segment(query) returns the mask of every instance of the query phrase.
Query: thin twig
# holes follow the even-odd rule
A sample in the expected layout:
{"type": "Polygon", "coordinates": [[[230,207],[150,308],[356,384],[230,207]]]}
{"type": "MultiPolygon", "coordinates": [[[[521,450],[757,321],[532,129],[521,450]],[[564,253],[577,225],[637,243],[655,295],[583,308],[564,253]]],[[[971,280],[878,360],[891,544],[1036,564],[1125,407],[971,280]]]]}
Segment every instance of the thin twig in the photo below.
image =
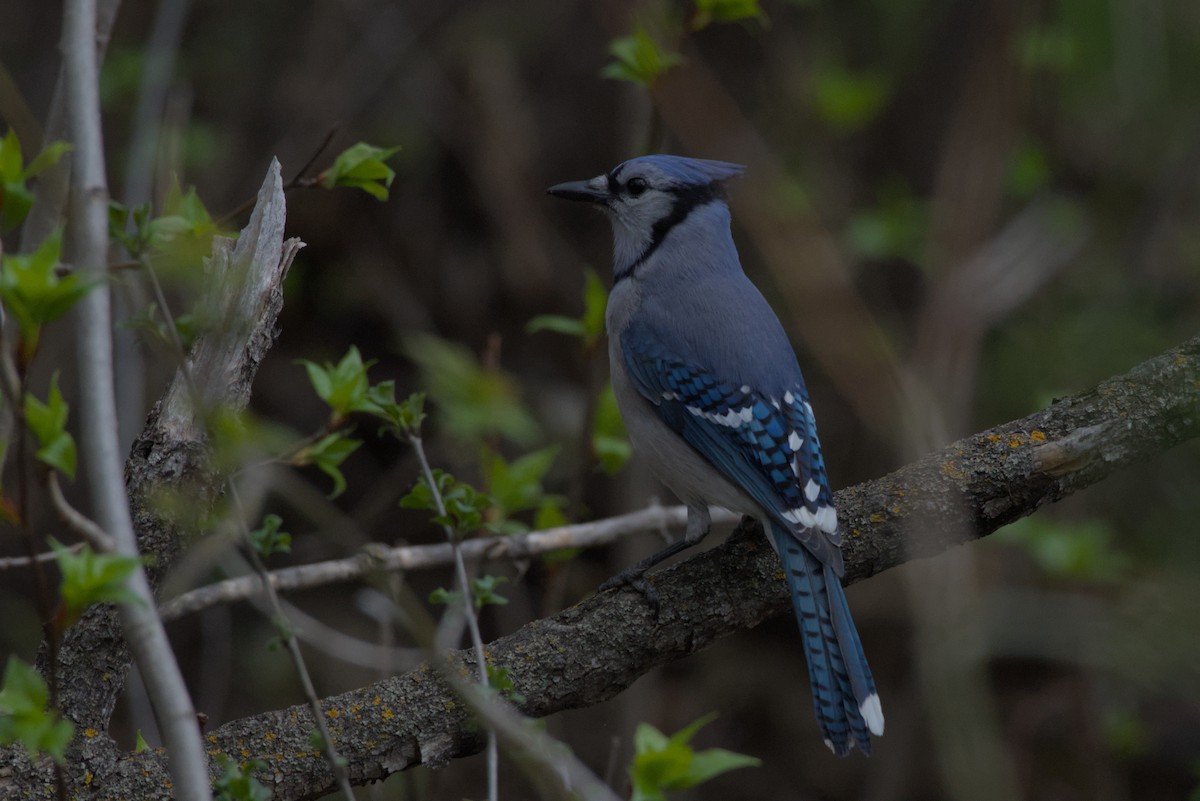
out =
{"type": "Polygon", "coordinates": [[[97,524],[70,505],[63,494],[57,471],[46,471],[46,485],[54,508],[64,522],[85,539],[98,551],[109,553],[116,551],[116,544],[112,537],[97,524]]]}
{"type": "MultiPolygon", "coordinates": [[[[56,561],[58,554],[53,551],[45,551],[32,556],[8,557],[0,558],[0,572],[8,570],[27,567],[56,561]]],[[[77,554],[83,549],[85,543],[77,543],[67,548],[70,553],[77,554]]]]}
{"type": "MultiPolygon", "coordinates": [[[[108,199],[98,89],[95,0],[65,0],[63,34],[64,71],[73,153],[70,241],[72,256],[81,273],[99,278],[105,275],[108,246],[108,199]]],[[[123,475],[124,459],[119,449],[114,380],[110,296],[103,284],[80,301],[76,333],[82,401],[84,456],[100,526],[112,535],[122,556],[139,557],[123,475]]],[[[191,699],[156,609],[148,580],[140,559],[126,586],[140,601],[119,606],[126,639],[142,673],[171,757],[170,766],[177,797],[189,801],[209,801],[211,797],[206,754],[191,699]]]]}
{"type": "MultiPolygon", "coordinates": [[[[477,664],[479,684],[485,688],[490,686],[483,643],[474,606],[470,583],[463,556],[460,536],[447,524],[443,524],[443,529],[453,552],[453,559],[460,593],[462,613],[467,623],[477,664]]],[[[422,473],[434,500],[440,517],[445,518],[447,514],[440,491],[425,453],[421,437],[414,431],[409,431],[408,438],[421,466],[422,473]]],[[[498,801],[498,752],[495,726],[489,726],[487,737],[487,757],[489,801],[498,801]]]]}
{"type": "MultiPolygon", "coordinates": [[[[305,178],[306,174],[330,145],[338,130],[337,125],[329,130],[324,139],[310,158],[291,180],[283,185],[283,191],[286,192],[296,188],[310,188],[316,185],[317,178],[305,178]]],[[[219,226],[231,221],[252,208],[256,202],[256,198],[250,198],[233,209],[217,218],[216,223],[219,226]]]]}
{"type": "MultiPolygon", "coordinates": [[[[683,506],[662,507],[655,505],[642,510],[602,520],[547,529],[519,535],[478,538],[462,542],[460,546],[464,559],[471,561],[525,558],[570,548],[592,548],[607,545],[633,534],[661,531],[664,527],[679,529],[685,525],[687,509],[683,506]]],[[[373,573],[406,572],[450,565],[454,561],[453,548],[448,544],[388,547],[372,543],[356,556],[279,569],[268,574],[272,587],[280,591],[291,591],[353,581],[373,573]]],[[[171,621],[216,605],[244,600],[261,592],[262,578],[256,574],[227,579],[180,594],[159,608],[164,620],[171,621]]],[[[719,524],[737,522],[738,515],[714,507],[711,511],[713,522],[719,524]]]]}
{"type": "MultiPolygon", "coordinates": [[[[345,801],[355,801],[345,761],[338,752],[325,720],[324,713],[296,637],[278,598],[269,581],[264,581],[260,583],[264,589],[274,617],[273,623],[287,647],[313,715],[317,729],[322,739],[322,747],[345,801]]],[[[240,496],[234,483],[230,481],[227,485],[235,511],[235,519],[251,565],[260,576],[265,576],[268,571],[252,541],[240,496]]]]}

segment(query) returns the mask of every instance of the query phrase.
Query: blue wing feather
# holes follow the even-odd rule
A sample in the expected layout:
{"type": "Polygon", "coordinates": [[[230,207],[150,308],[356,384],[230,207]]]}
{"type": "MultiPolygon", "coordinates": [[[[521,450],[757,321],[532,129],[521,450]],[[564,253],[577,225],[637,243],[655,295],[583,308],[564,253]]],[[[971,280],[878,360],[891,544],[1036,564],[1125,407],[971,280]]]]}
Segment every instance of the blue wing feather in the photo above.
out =
{"type": "Polygon", "coordinates": [[[736,386],[718,379],[710,371],[672,355],[652,340],[638,339],[632,326],[622,336],[622,353],[626,371],[641,394],[657,407],[658,416],[734,484],[740,487],[782,527],[840,575],[843,568],[836,525],[832,497],[804,383],[801,377],[779,398],[768,397],[748,385],[736,386]],[[811,498],[805,491],[811,486],[817,490],[811,498]]]}

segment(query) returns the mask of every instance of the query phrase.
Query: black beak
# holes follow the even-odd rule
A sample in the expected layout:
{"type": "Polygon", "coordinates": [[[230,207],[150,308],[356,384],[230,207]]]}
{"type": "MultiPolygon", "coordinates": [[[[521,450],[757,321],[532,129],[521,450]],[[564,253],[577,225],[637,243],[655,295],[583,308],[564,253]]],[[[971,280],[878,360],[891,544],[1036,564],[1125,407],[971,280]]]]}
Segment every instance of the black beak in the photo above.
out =
{"type": "Polygon", "coordinates": [[[596,204],[606,205],[610,197],[607,191],[594,188],[591,181],[574,181],[557,184],[546,190],[548,194],[568,200],[589,202],[596,204]]]}

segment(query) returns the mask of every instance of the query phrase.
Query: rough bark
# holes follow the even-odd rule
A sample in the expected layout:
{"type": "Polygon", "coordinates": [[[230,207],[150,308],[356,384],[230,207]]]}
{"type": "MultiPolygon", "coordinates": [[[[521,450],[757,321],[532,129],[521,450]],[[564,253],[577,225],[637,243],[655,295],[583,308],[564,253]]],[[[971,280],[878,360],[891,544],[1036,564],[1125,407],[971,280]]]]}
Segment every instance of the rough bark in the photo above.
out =
{"type": "MultiPolygon", "coordinates": [[[[1020,517],[1200,434],[1200,341],[1200,336],[1082,394],[1058,401],[1046,409],[961,440],[881,478],[836,494],[845,533],[846,583],[852,583],[915,558],[929,556],[987,534],[1020,517]]],[[[651,576],[662,600],[657,620],[639,594],[627,590],[596,595],[551,618],[535,621],[487,646],[488,661],[507,667],[518,692],[526,698],[521,710],[534,717],[598,703],[619,693],[652,667],[694,652],[716,640],[791,609],[777,559],[753,525],[744,523],[724,544],[651,576]]],[[[366,783],[418,764],[438,766],[480,750],[483,740],[465,708],[431,667],[423,666],[407,673],[324,701],[325,714],[355,783],[366,783]]],[[[270,767],[258,777],[281,799],[314,799],[332,789],[332,774],[320,755],[307,742],[312,720],[306,706],[265,712],[226,724],[207,736],[211,754],[263,759],[270,767]]],[[[76,743],[72,780],[82,783],[87,769],[94,798],[171,798],[162,755],[118,753],[102,736],[76,743]]],[[[22,753],[0,753],[0,770],[12,770],[14,797],[45,797],[52,786],[48,770],[32,768],[22,753]]],[[[466,652],[455,655],[465,676],[471,673],[472,659],[466,652]]]]}
{"type": "MultiPolygon", "coordinates": [[[[162,400],[154,408],[126,463],[126,479],[141,553],[154,555],[146,570],[154,585],[174,561],[185,539],[186,520],[159,501],[169,492],[181,493],[203,507],[213,501],[221,484],[209,461],[203,418],[217,408],[243,409],[249,401],[251,383],[257,367],[275,341],[277,316],[282,307],[282,281],[300,244],[298,240],[283,241],[285,206],[278,162],[273,162],[260,192],[254,215],[237,240],[218,238],[207,266],[210,292],[205,305],[213,310],[215,325],[211,334],[200,338],[188,359],[187,369],[179,373],[162,400]],[[188,388],[189,383],[206,388],[197,403],[188,388]]],[[[65,635],[59,651],[58,675],[60,707],[84,731],[105,732],[131,660],[114,606],[93,606],[65,635]]]]}

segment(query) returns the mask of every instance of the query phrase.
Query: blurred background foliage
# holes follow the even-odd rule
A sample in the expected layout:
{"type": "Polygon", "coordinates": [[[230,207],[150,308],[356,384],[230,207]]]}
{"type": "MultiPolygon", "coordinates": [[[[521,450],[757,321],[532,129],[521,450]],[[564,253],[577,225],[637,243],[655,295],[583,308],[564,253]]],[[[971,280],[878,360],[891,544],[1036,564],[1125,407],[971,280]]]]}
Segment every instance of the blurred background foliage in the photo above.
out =
{"type": "MultiPolygon", "coordinates": [[[[225,216],[254,194],[272,155],[293,175],[335,131],[316,169],[359,140],[398,148],[388,202],[357,192],[291,191],[288,232],[307,241],[288,279],[281,337],[255,384],[254,417],[302,433],[321,430],[327,415],[297,359],[336,363],[353,343],[399,391],[429,393],[428,447],[434,463],[502,499],[501,521],[522,527],[601,517],[669,498],[626,455],[605,384],[604,346],[595,339],[597,289],[607,283],[608,229],[602,219],[543,197],[551,182],[592,176],[639,152],[664,151],[743,162],[750,170],[729,188],[743,264],[779,312],[805,364],[835,486],[872,478],[927,450],[1094,384],[1198,332],[1200,304],[1200,6],[1190,0],[862,0],[488,2],[125,0],[108,49],[102,84],[111,187],[122,204],[154,203],[159,235],[241,226],[225,216]]],[[[680,796],[700,799],[1171,799],[1200,797],[1200,544],[1200,450],[1190,444],[1044,511],[986,542],[888,572],[849,591],[884,701],[889,727],[871,759],[833,760],[813,725],[798,638],[790,615],[653,672],[609,704],[556,716],[546,724],[596,770],[629,763],[639,721],[672,732],[713,709],[721,716],[696,737],[763,760],[680,796]]],[[[426,543],[441,538],[424,513],[398,509],[418,470],[403,448],[362,430],[366,443],[341,463],[348,489],[334,502],[318,469],[274,473],[259,498],[294,537],[283,565],[349,554],[368,541],[426,543]]],[[[281,653],[266,650],[272,624],[242,604],[211,609],[173,624],[172,634],[209,725],[300,699],[295,677],[281,653]]],[[[374,617],[366,591],[340,586],[290,596],[320,692],[335,693],[405,668],[414,657],[402,634],[374,617]]],[[[10,1],[0,6],[0,114],[33,155],[58,68],[58,4],[10,1]]],[[[645,538],[611,551],[497,567],[509,604],[484,609],[488,638],[564,607],[657,543],[645,538]]],[[[145,287],[134,273],[120,278],[122,434],[129,442],[175,368],[145,287]]],[[[436,772],[417,770],[360,793],[361,798],[452,798],[482,795],[480,758],[436,772]]],[[[25,576],[10,571],[0,582],[0,651],[32,655],[39,637],[25,576]]],[[[166,589],[174,593],[238,568],[201,542],[166,589]]],[[[161,272],[176,317],[188,312],[200,287],[192,253],[161,272]]],[[[132,747],[138,729],[155,745],[153,718],[135,680],[120,709],[116,735],[132,747]]],[[[43,386],[72,353],[66,336],[47,334],[35,370],[43,386]]],[[[450,576],[420,574],[402,579],[426,594],[450,576]]],[[[512,767],[505,767],[505,798],[529,793],[512,767]]],[[[36,247],[5,232],[6,252],[36,247]]],[[[63,373],[63,392],[76,400],[75,377],[63,373]]]]}

